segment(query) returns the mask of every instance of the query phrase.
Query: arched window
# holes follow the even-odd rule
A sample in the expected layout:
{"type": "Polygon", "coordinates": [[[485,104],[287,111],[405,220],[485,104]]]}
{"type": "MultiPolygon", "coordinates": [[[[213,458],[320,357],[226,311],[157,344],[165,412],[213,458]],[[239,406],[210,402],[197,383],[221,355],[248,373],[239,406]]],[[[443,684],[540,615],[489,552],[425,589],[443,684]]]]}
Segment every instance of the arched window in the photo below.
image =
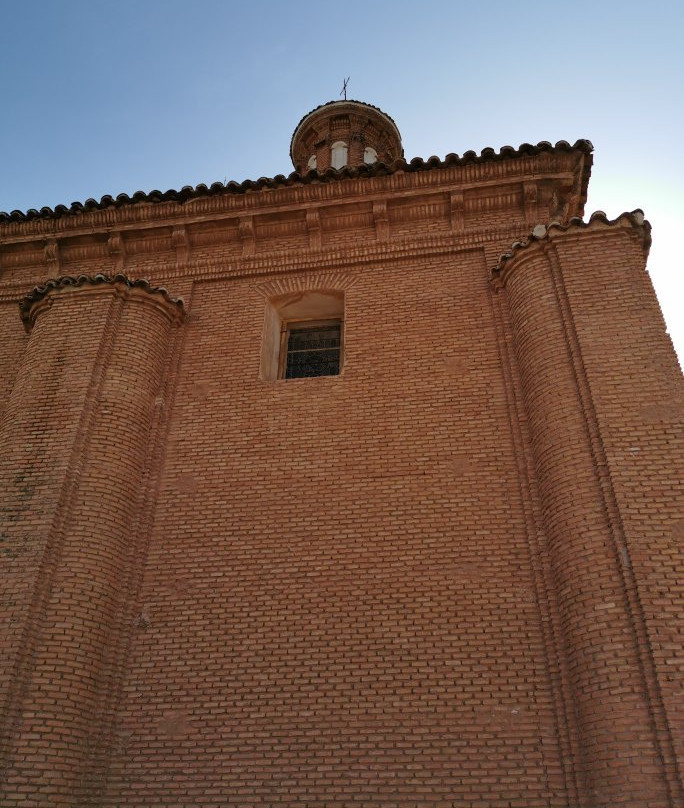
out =
{"type": "Polygon", "coordinates": [[[315,170],[317,167],[317,158],[315,154],[313,154],[309,159],[307,165],[310,170],[313,169],[315,170]]]}
{"type": "Polygon", "coordinates": [[[364,163],[369,164],[375,163],[378,159],[378,155],[375,149],[367,145],[364,150],[364,163]]]}
{"type": "Polygon", "coordinates": [[[331,166],[336,169],[340,169],[346,165],[348,161],[348,148],[346,143],[342,141],[337,141],[331,145],[331,166]]]}

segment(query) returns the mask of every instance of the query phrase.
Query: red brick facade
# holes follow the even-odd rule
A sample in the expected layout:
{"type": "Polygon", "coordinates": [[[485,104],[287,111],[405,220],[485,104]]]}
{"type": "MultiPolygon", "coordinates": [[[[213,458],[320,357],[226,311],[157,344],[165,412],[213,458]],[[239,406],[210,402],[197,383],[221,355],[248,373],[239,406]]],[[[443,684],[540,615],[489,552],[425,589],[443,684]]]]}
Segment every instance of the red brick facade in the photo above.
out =
{"type": "Polygon", "coordinates": [[[390,118],[355,101],[321,107],[299,125],[292,147],[295,164],[317,146],[317,170],[266,180],[128,197],[0,216],[0,708],[0,804],[5,808],[291,806],[674,808],[683,804],[682,595],[681,378],[644,265],[651,236],[640,212],[581,221],[591,163],[591,143],[546,144],[420,161],[364,164],[364,149],[400,149],[390,118]],[[277,379],[280,323],[289,311],[316,319],[330,314],[343,319],[344,341],[340,375],[277,379]],[[349,141],[348,167],[336,172],[322,163],[340,137],[349,141]]]}

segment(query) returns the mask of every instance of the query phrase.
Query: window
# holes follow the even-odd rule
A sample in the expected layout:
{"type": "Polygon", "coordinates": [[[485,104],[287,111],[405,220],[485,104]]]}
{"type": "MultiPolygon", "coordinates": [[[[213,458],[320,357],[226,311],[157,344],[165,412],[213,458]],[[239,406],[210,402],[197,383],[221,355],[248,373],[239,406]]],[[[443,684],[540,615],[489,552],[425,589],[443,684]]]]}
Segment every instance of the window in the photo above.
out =
{"type": "Polygon", "coordinates": [[[348,159],[348,146],[342,141],[337,141],[331,145],[331,164],[333,168],[340,169],[347,165],[348,159]]]}
{"type": "Polygon", "coordinates": [[[307,165],[310,170],[318,168],[317,167],[317,158],[315,154],[313,154],[309,159],[307,165]]]}
{"type": "Polygon", "coordinates": [[[341,321],[298,321],[287,323],[283,331],[281,354],[282,367],[280,376],[285,379],[336,375],[340,373],[340,363],[342,328],[341,321]]]}
{"type": "Polygon", "coordinates": [[[322,288],[308,291],[294,291],[267,299],[261,350],[260,379],[270,381],[323,376],[335,376],[342,373],[344,361],[344,329],[345,307],[344,293],[341,289],[322,288]]]}
{"type": "Polygon", "coordinates": [[[378,161],[378,157],[377,152],[373,147],[367,146],[364,150],[364,163],[368,164],[372,164],[378,161]]]}

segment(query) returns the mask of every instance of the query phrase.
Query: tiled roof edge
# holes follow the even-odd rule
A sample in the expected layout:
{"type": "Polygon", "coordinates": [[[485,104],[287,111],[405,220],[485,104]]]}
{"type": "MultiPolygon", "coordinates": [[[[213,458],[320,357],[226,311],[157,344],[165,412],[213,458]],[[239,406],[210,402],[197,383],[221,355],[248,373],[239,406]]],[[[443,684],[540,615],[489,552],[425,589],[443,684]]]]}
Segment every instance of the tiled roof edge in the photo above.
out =
{"type": "Polygon", "coordinates": [[[492,270],[492,275],[497,276],[502,272],[507,262],[531,244],[548,238],[558,231],[566,232],[572,229],[589,229],[598,225],[613,227],[626,220],[632,226],[642,230],[644,250],[648,250],[651,245],[651,225],[644,217],[644,213],[641,209],[622,213],[611,221],[604,212],[599,210],[592,213],[587,221],[578,217],[571,218],[566,225],[555,221],[548,225],[540,224],[536,225],[527,239],[515,242],[511,245],[511,250],[501,255],[496,265],[492,270]]]}
{"type": "MultiPolygon", "coordinates": [[[[348,166],[338,170],[330,168],[321,173],[313,170],[301,175],[295,171],[287,176],[281,174],[271,178],[263,177],[257,180],[246,180],[240,183],[232,181],[226,183],[216,182],[211,185],[185,186],[178,191],[170,189],[165,192],[154,190],[148,193],[137,191],[131,196],[121,194],[115,197],[106,194],[98,201],[91,198],[82,203],[74,201],[70,206],[58,205],[53,209],[48,207],[23,211],[0,212],[0,223],[7,222],[28,221],[40,218],[58,218],[62,216],[140,203],[159,203],[173,201],[181,204],[195,198],[225,194],[243,194],[247,192],[318,182],[328,182],[348,178],[389,175],[399,171],[414,172],[535,155],[543,152],[562,151],[579,151],[588,155],[594,150],[590,140],[579,139],[572,146],[566,141],[559,141],[555,145],[543,140],[535,145],[524,143],[516,149],[510,146],[503,146],[498,152],[489,146],[479,153],[468,151],[461,155],[449,154],[442,160],[434,155],[426,160],[416,157],[409,161],[400,158],[389,165],[380,162],[352,167],[348,166]]],[[[586,177],[583,182],[586,195],[586,177]]]]}
{"type": "Polygon", "coordinates": [[[179,314],[184,314],[184,305],[182,299],[173,297],[164,287],[153,286],[145,279],[130,279],[126,275],[119,273],[111,276],[105,274],[70,276],[64,276],[49,280],[42,284],[35,287],[23,297],[19,304],[20,316],[25,328],[29,331],[30,325],[30,312],[35,303],[39,302],[51,291],[69,286],[80,287],[85,285],[114,284],[121,284],[131,289],[139,288],[153,295],[159,295],[167,302],[176,307],[179,314]]]}

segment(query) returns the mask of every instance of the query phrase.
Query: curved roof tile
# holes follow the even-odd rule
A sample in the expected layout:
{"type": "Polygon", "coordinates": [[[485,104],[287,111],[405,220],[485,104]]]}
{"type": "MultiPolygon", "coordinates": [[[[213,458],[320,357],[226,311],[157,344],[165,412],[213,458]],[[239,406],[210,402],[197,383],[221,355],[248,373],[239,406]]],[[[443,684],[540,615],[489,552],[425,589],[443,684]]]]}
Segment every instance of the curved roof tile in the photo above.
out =
{"type": "Polygon", "coordinates": [[[527,239],[514,242],[509,251],[501,255],[496,265],[492,270],[492,276],[499,275],[503,270],[507,262],[513,258],[519,252],[535,242],[541,241],[553,235],[554,231],[566,232],[573,228],[586,229],[601,225],[613,227],[625,220],[632,226],[643,230],[643,244],[647,251],[651,245],[651,225],[644,217],[644,213],[640,208],[633,211],[622,213],[613,220],[609,220],[605,212],[599,210],[592,213],[588,220],[576,217],[571,218],[567,224],[553,222],[548,225],[540,224],[536,225],[527,239]]]}
{"type": "Polygon", "coordinates": [[[182,299],[173,297],[164,287],[151,286],[146,279],[131,279],[121,273],[110,276],[105,274],[70,276],[64,276],[49,280],[42,284],[35,287],[23,297],[19,304],[20,316],[25,328],[29,331],[30,325],[30,311],[34,304],[42,299],[52,290],[72,286],[78,287],[86,285],[113,284],[122,284],[129,288],[139,288],[153,295],[161,295],[165,301],[176,307],[180,314],[184,314],[184,305],[182,299]]]}
{"type": "MultiPolygon", "coordinates": [[[[84,211],[142,203],[157,203],[171,201],[182,203],[198,197],[225,194],[241,194],[266,188],[276,188],[316,182],[327,182],[351,177],[382,176],[401,171],[410,173],[470,164],[509,159],[552,151],[578,151],[589,155],[593,150],[593,144],[588,139],[579,139],[572,145],[563,140],[554,145],[545,140],[535,145],[524,143],[516,149],[510,146],[503,146],[498,152],[490,147],[484,148],[479,155],[474,151],[467,151],[461,156],[451,153],[442,160],[433,156],[426,161],[417,156],[408,162],[401,157],[389,165],[380,162],[352,167],[346,166],[338,170],[331,168],[319,173],[313,169],[304,174],[292,173],[287,176],[280,174],[272,178],[263,177],[256,180],[217,182],[208,187],[203,183],[196,186],[184,186],[178,191],[170,189],[163,193],[158,190],[148,192],[136,191],[131,197],[124,193],[115,196],[105,195],[98,201],[91,198],[84,203],[74,202],[69,206],[58,205],[53,209],[47,207],[23,211],[0,212],[0,223],[5,222],[29,221],[38,218],[56,218],[66,215],[76,215],[84,211]]],[[[583,188],[586,194],[586,177],[583,188]]]]}

